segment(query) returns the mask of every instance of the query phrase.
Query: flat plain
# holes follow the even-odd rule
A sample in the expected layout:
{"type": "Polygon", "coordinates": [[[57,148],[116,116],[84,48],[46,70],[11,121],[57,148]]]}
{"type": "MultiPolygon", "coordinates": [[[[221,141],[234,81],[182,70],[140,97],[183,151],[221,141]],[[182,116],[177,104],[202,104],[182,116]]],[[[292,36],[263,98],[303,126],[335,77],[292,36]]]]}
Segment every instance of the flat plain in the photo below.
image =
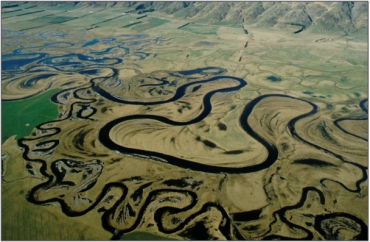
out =
{"type": "Polygon", "coordinates": [[[147,239],[194,240],[217,239],[249,240],[272,239],[342,240],[367,239],[368,213],[368,41],[361,35],[345,36],[336,32],[302,32],[294,34],[300,27],[267,28],[238,24],[230,21],[214,22],[208,19],[188,20],[154,11],[141,14],[115,8],[52,6],[34,6],[31,2],[2,10],[2,240],[70,240],[147,239]]]}

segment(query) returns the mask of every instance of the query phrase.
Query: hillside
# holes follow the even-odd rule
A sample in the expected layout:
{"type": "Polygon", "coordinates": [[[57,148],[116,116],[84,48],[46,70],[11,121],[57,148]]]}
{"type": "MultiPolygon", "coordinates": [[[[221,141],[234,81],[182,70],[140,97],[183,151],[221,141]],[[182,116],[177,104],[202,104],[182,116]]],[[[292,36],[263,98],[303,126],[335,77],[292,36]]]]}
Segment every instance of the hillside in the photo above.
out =
{"type": "MultiPolygon", "coordinates": [[[[232,22],[246,24],[244,25],[266,28],[283,28],[290,25],[294,25],[305,26],[305,30],[315,32],[340,32],[344,34],[367,34],[368,24],[368,2],[107,2],[33,2],[38,5],[67,6],[111,7],[134,10],[134,12],[142,13],[148,11],[156,11],[178,19],[201,20],[205,22],[218,22],[227,20],[232,22]]],[[[2,8],[14,4],[9,2],[2,2],[2,8]]],[[[16,4],[24,4],[20,2],[16,4]]]]}

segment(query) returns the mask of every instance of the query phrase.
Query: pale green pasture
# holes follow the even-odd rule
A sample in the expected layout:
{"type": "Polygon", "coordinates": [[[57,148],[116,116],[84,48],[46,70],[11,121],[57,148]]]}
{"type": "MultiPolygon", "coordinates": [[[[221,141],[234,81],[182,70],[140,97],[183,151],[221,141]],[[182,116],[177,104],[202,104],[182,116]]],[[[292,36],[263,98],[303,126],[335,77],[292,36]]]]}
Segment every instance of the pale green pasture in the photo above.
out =
{"type": "Polygon", "coordinates": [[[32,21],[27,21],[20,23],[12,24],[14,25],[12,30],[16,30],[16,31],[39,27],[46,27],[47,25],[54,24],[74,19],[73,17],[63,16],[57,16],[53,15],[51,16],[45,16],[33,19],[32,21]]]}
{"type": "Polygon", "coordinates": [[[368,66],[368,53],[365,51],[353,50],[349,49],[345,49],[341,51],[336,53],[331,60],[338,61],[345,61],[351,64],[351,65],[360,66],[368,66]]]}
{"type": "Polygon", "coordinates": [[[124,15],[121,15],[123,16],[116,19],[101,23],[98,24],[99,27],[121,27],[130,24],[131,22],[135,22],[139,20],[137,20],[137,15],[135,14],[128,14],[124,15]]]}
{"type": "Polygon", "coordinates": [[[46,16],[38,18],[32,21],[31,21],[23,26],[19,26],[22,27],[21,30],[31,28],[41,27],[43,28],[47,26],[48,25],[57,24],[75,19],[75,17],[65,16],[57,16],[54,15],[50,16],[46,16]]]}
{"type": "Polygon", "coordinates": [[[190,32],[196,34],[214,35],[216,35],[219,27],[214,25],[193,24],[192,24],[190,24],[180,29],[182,30],[190,32]]]}
{"type": "Polygon", "coordinates": [[[91,14],[93,14],[88,12],[90,11],[66,11],[68,12],[64,12],[53,15],[53,16],[58,17],[60,16],[65,17],[65,16],[68,17],[78,18],[82,16],[91,14]]]}
{"type": "Polygon", "coordinates": [[[239,28],[243,29],[243,25],[239,23],[235,23],[227,20],[222,20],[224,21],[212,23],[212,25],[221,26],[223,26],[235,28],[239,28]]]}
{"type": "MultiPolygon", "coordinates": [[[[94,13],[102,11],[105,8],[89,7],[80,7],[80,8],[69,10],[66,12],[78,14],[79,13],[82,15],[80,16],[85,15],[89,13],[94,13]]],[[[109,11],[106,12],[107,14],[111,11],[107,12],[109,11]]]]}
{"type": "Polygon", "coordinates": [[[59,10],[66,11],[75,10],[83,7],[81,6],[56,6],[58,7],[53,7],[53,10],[59,10]]]}
{"type": "Polygon", "coordinates": [[[42,10],[36,7],[35,8],[25,9],[21,9],[20,11],[8,12],[2,13],[2,18],[7,17],[5,18],[9,17],[12,17],[20,15],[34,12],[42,10]]]}
{"type": "MultiPolygon", "coordinates": [[[[286,93],[327,101],[347,100],[352,98],[365,97],[368,83],[367,80],[367,60],[366,53],[351,49],[344,49],[341,51],[336,51],[336,47],[327,48],[318,44],[300,45],[294,44],[272,43],[268,45],[258,43],[251,41],[243,54],[243,58],[240,64],[248,64],[250,73],[247,78],[252,85],[264,87],[277,92],[283,91],[286,93]],[[281,78],[281,82],[272,82],[266,79],[269,76],[276,76],[281,78]]],[[[227,61],[226,57],[219,57],[222,58],[227,61]]],[[[207,63],[213,63],[208,60],[207,63]]]]}
{"type": "Polygon", "coordinates": [[[162,28],[167,29],[167,31],[171,29],[177,29],[187,23],[189,22],[187,21],[182,21],[174,20],[170,20],[172,21],[168,22],[161,26],[156,29],[162,28]]]}
{"type": "Polygon", "coordinates": [[[60,10],[45,10],[45,11],[27,15],[11,17],[10,18],[2,19],[2,28],[9,29],[22,29],[22,26],[18,27],[19,23],[21,25],[27,24],[27,22],[32,22],[33,20],[34,19],[48,15],[56,14],[62,12],[64,12],[60,10]]]}
{"type": "Polygon", "coordinates": [[[307,47],[299,45],[286,45],[278,44],[273,46],[271,47],[273,48],[270,47],[267,53],[262,56],[265,58],[274,59],[278,60],[287,61],[303,60],[308,61],[320,61],[321,58],[317,56],[309,54],[310,47],[307,47]]]}
{"type": "Polygon", "coordinates": [[[120,13],[112,13],[108,11],[104,10],[98,12],[94,12],[94,13],[68,22],[68,25],[71,26],[89,27],[92,25],[97,24],[105,20],[106,20],[123,15],[120,13]]]}
{"type": "Polygon", "coordinates": [[[146,23],[140,24],[141,25],[136,25],[130,29],[132,29],[135,30],[139,32],[142,32],[149,29],[157,27],[166,23],[170,21],[165,19],[156,18],[150,17],[152,18],[146,19],[146,23]]]}
{"type": "Polygon", "coordinates": [[[1,10],[2,14],[7,13],[13,12],[19,10],[23,8],[21,7],[12,7],[14,8],[9,8],[3,9],[1,10]]]}
{"type": "MultiPolygon", "coordinates": [[[[131,9],[128,8],[111,8],[109,11],[113,13],[124,13],[129,10],[131,9]]],[[[133,14],[135,13],[131,13],[129,14],[133,14]]]]}
{"type": "MultiPolygon", "coordinates": [[[[155,36],[162,36],[164,35],[168,37],[175,37],[175,38],[179,36],[179,37],[184,35],[184,32],[180,29],[178,29],[179,27],[185,25],[183,24],[189,23],[186,21],[171,20],[167,22],[154,28],[148,29],[144,32],[146,33],[155,36]]],[[[185,33],[189,33],[187,32],[185,32],[185,33]]]]}

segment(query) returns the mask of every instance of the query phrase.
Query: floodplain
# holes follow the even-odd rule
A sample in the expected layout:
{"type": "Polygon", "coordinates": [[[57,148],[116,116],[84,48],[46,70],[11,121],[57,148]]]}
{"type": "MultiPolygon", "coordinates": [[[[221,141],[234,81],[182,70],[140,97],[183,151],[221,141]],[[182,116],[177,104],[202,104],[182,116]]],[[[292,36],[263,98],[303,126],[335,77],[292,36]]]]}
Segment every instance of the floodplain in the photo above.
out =
{"type": "Polygon", "coordinates": [[[154,11],[141,14],[124,9],[91,7],[34,6],[29,2],[2,10],[2,240],[76,240],[141,239],[200,240],[213,239],[251,240],[272,239],[341,240],[368,239],[368,39],[360,34],[348,38],[337,32],[316,32],[304,31],[294,34],[301,27],[292,26],[270,29],[259,26],[248,26],[227,21],[213,22],[209,19],[184,19],[154,11]]]}

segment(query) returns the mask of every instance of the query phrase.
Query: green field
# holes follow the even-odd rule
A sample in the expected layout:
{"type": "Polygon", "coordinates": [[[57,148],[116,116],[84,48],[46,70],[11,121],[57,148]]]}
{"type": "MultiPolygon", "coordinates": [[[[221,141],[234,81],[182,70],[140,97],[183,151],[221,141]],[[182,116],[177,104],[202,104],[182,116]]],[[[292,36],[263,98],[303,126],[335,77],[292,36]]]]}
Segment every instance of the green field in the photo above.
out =
{"type": "Polygon", "coordinates": [[[152,17],[154,18],[150,18],[148,23],[141,24],[131,28],[132,29],[137,31],[140,32],[156,27],[166,23],[170,21],[168,20],[162,19],[152,17]]]}
{"type": "Polygon", "coordinates": [[[224,26],[236,28],[243,28],[243,25],[241,24],[237,24],[233,22],[226,20],[218,22],[216,22],[211,24],[218,26],[224,26]]]}
{"type": "Polygon", "coordinates": [[[50,96],[57,92],[61,89],[54,89],[37,96],[18,101],[2,102],[2,143],[11,136],[15,135],[19,138],[29,135],[35,126],[46,121],[51,120],[56,118],[58,113],[56,105],[50,102],[50,96]],[[30,124],[27,127],[26,124],[30,124]]]}
{"type": "Polygon", "coordinates": [[[19,11],[15,11],[15,10],[7,12],[2,12],[2,18],[6,17],[10,17],[17,16],[28,13],[37,12],[35,11],[40,11],[40,9],[36,8],[32,8],[30,9],[22,9],[19,11]]]}
{"type": "Polygon", "coordinates": [[[55,24],[60,23],[74,19],[74,17],[62,16],[42,16],[44,17],[37,18],[31,21],[25,21],[25,23],[19,24],[16,26],[17,30],[21,30],[39,27],[42,27],[49,24],[55,24]]]}
{"type": "Polygon", "coordinates": [[[123,26],[131,24],[133,22],[140,21],[138,20],[137,19],[137,15],[135,14],[128,14],[123,16],[106,22],[100,23],[97,25],[100,27],[123,27],[123,26]]]}
{"type": "Polygon", "coordinates": [[[219,27],[214,25],[208,25],[194,24],[190,24],[185,26],[184,27],[180,29],[186,31],[196,34],[201,34],[212,35],[216,35],[219,27]]]}
{"type": "Polygon", "coordinates": [[[70,26],[74,26],[89,27],[92,25],[97,24],[103,21],[111,19],[122,15],[119,13],[113,13],[105,10],[99,11],[98,10],[100,9],[96,9],[93,14],[86,15],[81,13],[81,15],[85,15],[79,18],[69,21],[68,24],[70,26]]]}
{"type": "MultiPolygon", "coordinates": [[[[12,27],[10,28],[24,26],[25,24],[33,22],[35,19],[46,16],[51,16],[55,14],[58,14],[64,11],[57,10],[59,11],[53,10],[46,10],[44,11],[38,12],[30,14],[19,16],[13,16],[8,18],[2,19],[2,26],[4,29],[4,25],[9,25],[12,27]]],[[[36,10],[38,9],[34,8],[36,12],[36,10]]],[[[40,8],[39,10],[44,10],[40,8]]]]}

